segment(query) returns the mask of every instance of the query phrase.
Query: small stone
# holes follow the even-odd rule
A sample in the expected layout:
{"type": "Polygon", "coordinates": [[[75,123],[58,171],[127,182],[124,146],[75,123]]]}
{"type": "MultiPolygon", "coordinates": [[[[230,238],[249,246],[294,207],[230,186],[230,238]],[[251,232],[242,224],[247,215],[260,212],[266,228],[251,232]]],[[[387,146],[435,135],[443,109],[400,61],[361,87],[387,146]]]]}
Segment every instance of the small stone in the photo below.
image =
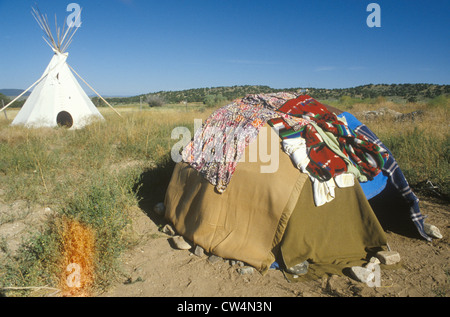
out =
{"type": "Polygon", "coordinates": [[[425,223],[424,225],[424,229],[425,233],[426,233],[430,236],[434,238],[441,239],[443,238],[442,234],[441,234],[439,229],[435,226],[430,224],[425,223]]]}
{"type": "Polygon", "coordinates": [[[164,203],[160,202],[161,203],[156,204],[153,209],[154,212],[160,216],[163,216],[165,212],[165,208],[164,203]]]}
{"type": "Polygon", "coordinates": [[[367,283],[367,282],[371,276],[369,275],[373,272],[372,271],[366,268],[358,266],[353,266],[355,267],[351,267],[351,272],[353,276],[356,280],[360,282],[367,283]]]}
{"type": "Polygon", "coordinates": [[[246,265],[241,261],[237,261],[236,264],[241,267],[244,267],[246,265]]]}
{"type": "Polygon", "coordinates": [[[254,268],[252,267],[241,267],[243,268],[239,268],[238,271],[241,275],[253,274],[254,272],[254,268]]]}
{"type": "Polygon", "coordinates": [[[306,261],[303,262],[298,264],[292,267],[287,269],[287,272],[297,275],[302,275],[307,274],[309,265],[310,264],[306,261]]]}
{"type": "Polygon", "coordinates": [[[177,249],[184,250],[188,250],[192,248],[192,247],[187,241],[186,242],[182,236],[177,236],[169,239],[173,242],[173,244],[177,249]]]}
{"type": "Polygon", "coordinates": [[[382,263],[388,265],[392,265],[397,263],[401,261],[400,255],[398,252],[394,251],[381,251],[377,252],[376,256],[381,262],[382,263]]]}
{"type": "Polygon", "coordinates": [[[219,262],[221,259],[222,261],[222,258],[218,256],[214,255],[212,255],[208,257],[208,261],[213,264],[219,262]]]}
{"type": "Polygon", "coordinates": [[[202,257],[204,254],[204,249],[198,245],[196,245],[194,252],[195,255],[199,257],[202,257]]]}
{"type": "Polygon", "coordinates": [[[377,265],[375,264],[379,264],[381,263],[379,259],[376,257],[371,257],[371,260],[370,258],[369,264],[371,263],[377,265]]]}
{"type": "Polygon", "coordinates": [[[175,231],[170,224],[166,224],[162,229],[161,231],[166,234],[172,236],[174,236],[176,234],[175,231]]]}

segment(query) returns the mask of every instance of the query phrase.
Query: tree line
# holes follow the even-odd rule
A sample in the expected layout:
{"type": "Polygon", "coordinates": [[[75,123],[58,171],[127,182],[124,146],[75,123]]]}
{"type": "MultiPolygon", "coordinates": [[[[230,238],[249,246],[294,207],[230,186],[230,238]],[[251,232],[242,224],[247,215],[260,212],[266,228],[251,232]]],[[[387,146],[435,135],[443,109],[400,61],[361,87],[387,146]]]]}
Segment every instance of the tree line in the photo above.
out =
{"type": "MultiPolygon", "coordinates": [[[[4,106],[2,105],[7,105],[8,103],[12,101],[12,99],[5,95],[1,93],[0,94],[0,109],[4,106]]],[[[25,102],[27,100],[23,99],[21,99],[16,101],[9,107],[16,108],[21,108],[25,102]]]]}
{"type": "MultiPolygon", "coordinates": [[[[411,102],[414,102],[426,99],[432,99],[438,96],[450,94],[450,85],[442,85],[418,83],[419,84],[370,84],[349,88],[336,89],[316,88],[310,88],[304,87],[277,89],[262,85],[248,85],[221,87],[209,87],[183,90],[179,91],[162,91],[129,97],[123,97],[105,98],[110,104],[126,104],[142,102],[152,107],[167,104],[186,103],[192,103],[196,102],[211,106],[243,97],[249,94],[272,93],[284,91],[289,92],[301,92],[306,93],[318,100],[337,100],[344,96],[361,99],[374,99],[378,97],[399,97],[411,102]]],[[[91,99],[96,106],[107,106],[97,96],[91,99]]],[[[2,100],[5,105],[10,102],[10,98],[0,93],[0,107],[2,104],[2,100]]],[[[18,100],[11,106],[17,108],[22,106],[26,100],[18,100]]]]}
{"type": "MultiPolygon", "coordinates": [[[[344,96],[362,99],[373,99],[381,96],[386,97],[401,97],[408,101],[414,102],[424,99],[431,99],[441,95],[450,94],[450,85],[446,85],[426,84],[421,83],[417,84],[370,84],[349,88],[330,89],[322,88],[311,88],[305,87],[277,89],[262,85],[250,85],[223,87],[211,87],[182,90],[180,91],[162,91],[130,97],[112,98],[107,98],[107,101],[113,104],[134,103],[138,103],[142,100],[151,106],[161,102],[171,104],[188,102],[186,103],[200,102],[209,105],[223,101],[231,101],[238,98],[241,98],[249,94],[272,93],[284,91],[289,92],[301,92],[306,93],[315,98],[324,100],[339,99],[344,96]]],[[[94,103],[99,106],[102,103],[94,103]]]]}

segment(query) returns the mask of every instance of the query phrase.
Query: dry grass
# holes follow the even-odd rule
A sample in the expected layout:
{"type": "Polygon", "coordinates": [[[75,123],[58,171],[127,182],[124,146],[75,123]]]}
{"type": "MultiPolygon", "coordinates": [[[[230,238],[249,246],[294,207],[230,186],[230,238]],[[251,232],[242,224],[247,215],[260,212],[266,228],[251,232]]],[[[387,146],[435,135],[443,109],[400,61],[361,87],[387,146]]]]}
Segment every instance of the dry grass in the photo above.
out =
{"type": "Polygon", "coordinates": [[[409,103],[401,104],[385,101],[385,102],[373,104],[355,104],[351,110],[360,120],[364,120],[364,117],[358,115],[358,113],[377,110],[385,108],[404,114],[410,113],[414,111],[421,111],[424,113],[413,121],[409,120],[403,121],[397,121],[393,118],[389,116],[382,116],[372,120],[366,120],[365,124],[370,128],[378,135],[396,135],[400,133],[406,133],[418,129],[424,131],[437,138],[447,138],[449,131],[450,133],[447,119],[449,114],[450,108],[442,108],[430,109],[427,104],[419,103],[409,103]]]}
{"type": "Polygon", "coordinates": [[[29,129],[8,126],[13,118],[9,112],[9,121],[0,120],[0,184],[3,199],[7,204],[19,199],[50,208],[58,213],[45,230],[27,239],[17,254],[9,256],[7,263],[0,263],[0,287],[18,287],[24,290],[33,290],[29,286],[48,285],[60,287],[62,296],[86,296],[107,287],[113,281],[120,270],[120,255],[130,242],[127,236],[127,227],[130,221],[129,210],[138,206],[137,188],[142,174],[170,160],[170,149],[177,140],[171,140],[171,131],[177,126],[185,126],[193,130],[194,119],[204,118],[209,114],[203,110],[179,109],[173,107],[164,110],[152,109],[144,111],[129,107],[118,108],[123,117],[118,116],[109,108],[100,109],[106,120],[101,122],[95,122],[81,130],[69,130],[62,128],[29,129]],[[81,269],[80,287],[67,287],[68,280],[76,283],[77,268],[81,269]]]}
{"type": "MultiPolygon", "coordinates": [[[[447,200],[450,196],[450,132],[448,120],[450,108],[446,106],[431,106],[426,103],[407,103],[401,104],[385,101],[380,103],[370,104],[354,104],[352,112],[374,132],[386,146],[390,149],[407,179],[416,191],[422,190],[424,182],[429,181],[438,188],[436,192],[447,200]],[[383,108],[387,108],[403,114],[407,114],[416,111],[422,111],[421,115],[412,120],[411,119],[400,121],[389,115],[382,116],[372,119],[366,119],[360,114],[365,111],[375,111],[383,108]]],[[[425,193],[429,193],[426,189],[425,193]]]]}
{"type": "Polygon", "coordinates": [[[76,220],[64,218],[61,226],[62,248],[62,261],[61,268],[62,274],[60,282],[60,288],[62,291],[62,296],[71,297],[86,297],[92,295],[92,288],[94,283],[95,267],[95,233],[92,229],[76,220]]]}
{"type": "MultiPolygon", "coordinates": [[[[138,104],[115,108],[123,115],[118,117],[109,107],[100,109],[106,120],[93,123],[82,130],[50,129],[29,129],[8,126],[14,116],[15,109],[8,112],[9,121],[0,115],[0,186],[3,201],[10,202],[21,199],[59,211],[57,218],[45,231],[25,242],[21,252],[13,262],[0,264],[0,286],[22,286],[48,285],[61,287],[63,296],[82,296],[106,287],[120,267],[120,254],[127,246],[126,228],[130,220],[128,210],[139,205],[136,189],[142,182],[141,175],[147,175],[147,182],[155,185],[161,193],[165,189],[161,187],[170,175],[168,164],[172,146],[180,140],[171,140],[171,132],[176,127],[187,127],[192,133],[195,119],[206,119],[214,109],[193,105],[171,105],[167,107],[139,110],[138,104]],[[83,273],[80,287],[67,289],[67,278],[76,271],[65,271],[70,263],[79,263],[83,273]]],[[[372,103],[355,103],[342,109],[353,113],[387,108],[403,113],[422,110],[424,115],[413,121],[399,122],[387,117],[365,122],[391,150],[408,179],[412,184],[429,179],[448,192],[450,147],[448,123],[448,107],[416,103],[398,104],[381,99],[372,103]]]]}

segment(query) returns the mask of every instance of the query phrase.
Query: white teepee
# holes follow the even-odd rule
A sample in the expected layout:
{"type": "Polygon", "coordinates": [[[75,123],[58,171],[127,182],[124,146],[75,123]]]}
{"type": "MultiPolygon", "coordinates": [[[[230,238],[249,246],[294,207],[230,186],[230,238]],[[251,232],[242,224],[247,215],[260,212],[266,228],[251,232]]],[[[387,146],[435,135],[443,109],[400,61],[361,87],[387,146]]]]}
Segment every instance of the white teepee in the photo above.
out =
{"type": "MultiPolygon", "coordinates": [[[[93,120],[98,119],[103,120],[103,117],[86,94],[74,76],[72,71],[82,80],[87,84],[66,62],[68,55],[65,51],[69,45],[77,29],[76,27],[69,27],[64,34],[65,25],[62,32],[57,28],[57,40],[54,38],[50,29],[47,17],[33,8],[33,14],[46,36],[44,39],[54,52],[54,55],[51,60],[40,79],[2,109],[0,111],[5,109],[27,91],[36,86],[17,115],[14,119],[11,125],[24,125],[28,127],[54,127],[59,125],[76,129],[84,126],[93,120]]],[[[96,93],[100,98],[112,108],[101,96],[96,93]]],[[[91,86],[87,85],[94,91],[91,86]]]]}

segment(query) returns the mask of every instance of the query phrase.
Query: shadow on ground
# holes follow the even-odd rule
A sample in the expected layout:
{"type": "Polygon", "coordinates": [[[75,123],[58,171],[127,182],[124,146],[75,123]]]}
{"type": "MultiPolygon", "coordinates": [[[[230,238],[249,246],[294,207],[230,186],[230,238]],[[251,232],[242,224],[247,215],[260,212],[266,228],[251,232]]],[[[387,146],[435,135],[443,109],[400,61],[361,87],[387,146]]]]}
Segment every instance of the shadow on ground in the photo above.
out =
{"type": "Polygon", "coordinates": [[[388,184],[384,190],[377,196],[369,200],[369,202],[384,230],[393,232],[406,237],[420,239],[422,239],[417,229],[411,220],[410,207],[405,200],[392,185],[388,181],[388,184]]]}
{"type": "Polygon", "coordinates": [[[153,168],[151,168],[143,172],[140,177],[140,181],[136,184],[134,189],[139,200],[139,206],[152,221],[157,225],[161,225],[165,223],[164,217],[158,215],[153,211],[153,207],[160,202],[164,202],[164,197],[172,175],[175,164],[172,160],[169,159],[153,168]]]}

